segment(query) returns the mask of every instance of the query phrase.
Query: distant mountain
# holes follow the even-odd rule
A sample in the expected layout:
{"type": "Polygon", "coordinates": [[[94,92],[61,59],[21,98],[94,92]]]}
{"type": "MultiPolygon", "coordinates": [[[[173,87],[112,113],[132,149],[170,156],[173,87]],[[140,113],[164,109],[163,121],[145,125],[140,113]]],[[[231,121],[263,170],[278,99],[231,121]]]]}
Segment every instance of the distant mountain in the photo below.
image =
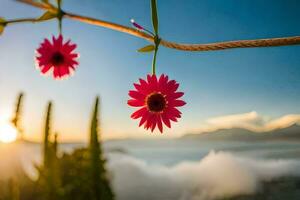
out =
{"type": "Polygon", "coordinates": [[[182,137],[182,139],[191,139],[212,140],[220,140],[241,141],[264,141],[275,140],[286,141],[284,140],[296,141],[294,140],[300,141],[300,126],[296,124],[286,128],[278,129],[272,131],[266,132],[255,132],[245,129],[240,128],[224,129],[220,129],[212,132],[208,132],[196,134],[187,134],[182,137]]]}
{"type": "Polygon", "coordinates": [[[286,199],[291,200],[299,200],[300,198],[300,178],[298,177],[283,177],[285,178],[275,179],[277,180],[267,181],[262,183],[261,188],[258,192],[254,194],[244,195],[239,196],[230,198],[225,198],[222,200],[276,200],[282,200],[286,199]]]}

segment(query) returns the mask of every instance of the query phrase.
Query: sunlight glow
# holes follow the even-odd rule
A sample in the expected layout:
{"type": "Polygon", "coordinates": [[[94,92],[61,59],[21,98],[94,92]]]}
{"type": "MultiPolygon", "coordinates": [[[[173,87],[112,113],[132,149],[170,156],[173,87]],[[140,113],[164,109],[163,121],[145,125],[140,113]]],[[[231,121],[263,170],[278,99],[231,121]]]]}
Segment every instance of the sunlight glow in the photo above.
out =
{"type": "Polygon", "coordinates": [[[12,125],[8,123],[4,123],[6,124],[0,124],[0,142],[6,143],[10,143],[15,141],[17,138],[18,132],[16,128],[12,125]]]}

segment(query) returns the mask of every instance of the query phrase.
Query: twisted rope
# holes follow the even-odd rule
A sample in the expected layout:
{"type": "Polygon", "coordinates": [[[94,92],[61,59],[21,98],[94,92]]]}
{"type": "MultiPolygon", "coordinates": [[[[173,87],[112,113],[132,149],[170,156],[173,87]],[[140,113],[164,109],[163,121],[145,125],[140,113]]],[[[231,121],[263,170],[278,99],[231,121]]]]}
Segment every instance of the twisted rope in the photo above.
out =
{"type": "Polygon", "coordinates": [[[178,50],[189,51],[211,51],[228,49],[233,48],[241,48],[262,47],[268,47],[279,46],[296,45],[300,44],[300,36],[294,36],[296,37],[291,37],[275,38],[267,39],[245,40],[233,41],[204,44],[180,44],[163,40],[161,41],[161,45],[162,45],[169,48],[173,48],[178,50]]]}
{"type": "MultiPolygon", "coordinates": [[[[300,45],[300,36],[292,36],[294,37],[270,38],[266,39],[244,40],[232,41],[211,43],[205,44],[183,44],[167,41],[162,39],[160,43],[163,46],[174,49],[185,51],[209,51],[222,50],[234,48],[240,48],[263,47],[285,46],[290,45],[300,45]]],[[[64,16],[70,19],[78,21],[85,23],[103,27],[125,33],[141,38],[145,39],[151,42],[155,41],[154,40],[153,36],[135,29],[125,26],[110,22],[93,18],[65,12],[64,16]]],[[[17,1],[42,9],[51,11],[55,11],[57,8],[49,4],[42,3],[29,0],[17,0],[17,1]]]]}

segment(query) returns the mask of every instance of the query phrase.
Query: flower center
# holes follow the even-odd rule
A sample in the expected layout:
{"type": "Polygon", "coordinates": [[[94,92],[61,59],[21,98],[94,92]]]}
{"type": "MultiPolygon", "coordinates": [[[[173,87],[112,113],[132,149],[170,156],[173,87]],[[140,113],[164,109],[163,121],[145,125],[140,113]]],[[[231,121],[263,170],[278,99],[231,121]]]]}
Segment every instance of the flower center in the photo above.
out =
{"type": "Polygon", "coordinates": [[[148,107],[149,111],[154,112],[159,112],[163,111],[166,107],[167,106],[167,102],[165,98],[165,96],[160,93],[153,93],[149,95],[146,99],[147,109],[148,107]]]}
{"type": "Polygon", "coordinates": [[[64,56],[59,52],[55,52],[52,56],[51,61],[53,65],[59,65],[63,63],[64,61],[64,56]]]}

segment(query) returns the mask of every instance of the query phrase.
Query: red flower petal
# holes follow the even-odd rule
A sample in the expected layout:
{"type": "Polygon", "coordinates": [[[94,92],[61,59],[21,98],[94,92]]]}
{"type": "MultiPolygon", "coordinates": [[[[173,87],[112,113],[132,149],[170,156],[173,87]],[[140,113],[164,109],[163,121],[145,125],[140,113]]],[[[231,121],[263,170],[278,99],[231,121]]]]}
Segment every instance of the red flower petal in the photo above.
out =
{"type": "Polygon", "coordinates": [[[139,99],[137,100],[141,99],[144,99],[146,96],[142,94],[141,93],[136,91],[130,90],[129,92],[129,96],[135,99],[139,99]]]}
{"type": "Polygon", "coordinates": [[[178,109],[171,107],[173,108],[170,108],[168,112],[169,112],[169,115],[171,115],[177,118],[181,118],[181,113],[178,109]]]}
{"type": "Polygon", "coordinates": [[[145,80],[141,79],[139,79],[140,83],[142,87],[146,87],[148,84],[145,80]]]}
{"type": "Polygon", "coordinates": [[[149,128],[152,132],[155,130],[156,126],[160,132],[163,133],[163,124],[170,128],[171,128],[171,121],[177,122],[179,117],[181,119],[181,112],[175,107],[180,107],[186,104],[185,102],[180,99],[184,94],[183,92],[176,92],[180,85],[174,80],[169,80],[168,76],[163,74],[158,78],[154,75],[147,75],[147,80],[139,79],[139,83],[134,83],[135,90],[131,90],[128,94],[132,99],[128,100],[128,105],[135,107],[142,107],[133,113],[131,116],[134,120],[140,118],[139,126],[144,125],[144,128],[148,130],[149,128]]]}
{"type": "Polygon", "coordinates": [[[60,49],[62,46],[63,42],[63,38],[61,34],[60,34],[56,40],[54,36],[52,38],[53,44],[56,49],[60,49]]]}
{"type": "Polygon", "coordinates": [[[149,113],[148,112],[144,112],[140,121],[139,126],[139,127],[143,125],[147,120],[149,117],[149,113]]]}
{"type": "Polygon", "coordinates": [[[180,107],[185,105],[187,103],[181,100],[175,100],[170,103],[172,105],[170,106],[176,107],[180,107]]]}
{"type": "Polygon", "coordinates": [[[178,82],[177,84],[175,80],[173,80],[169,82],[167,86],[168,88],[167,92],[170,94],[170,93],[174,93],[178,88],[179,86],[178,82]]]}
{"type": "Polygon", "coordinates": [[[131,118],[136,119],[141,118],[139,117],[143,117],[142,116],[146,111],[147,113],[147,108],[144,107],[140,109],[135,112],[131,115],[131,118]]]}
{"type": "Polygon", "coordinates": [[[153,121],[154,115],[152,114],[150,114],[146,122],[145,127],[147,130],[151,127],[152,127],[153,123],[153,121]]]}
{"type": "Polygon", "coordinates": [[[173,116],[169,116],[170,120],[176,122],[178,122],[177,118],[173,116]]]}
{"type": "Polygon", "coordinates": [[[147,77],[148,83],[148,92],[150,92],[157,91],[158,87],[158,82],[156,76],[154,75],[150,76],[152,75],[148,75],[147,77]]]}
{"type": "Polygon", "coordinates": [[[151,132],[153,132],[156,126],[157,120],[155,118],[157,117],[154,117],[151,128],[151,132]]]}
{"type": "Polygon", "coordinates": [[[56,79],[60,78],[60,75],[59,68],[54,68],[53,73],[54,78],[56,79]]]}
{"type": "Polygon", "coordinates": [[[157,115],[157,125],[160,132],[163,133],[163,127],[161,117],[160,115],[157,115]]]}
{"type": "Polygon", "coordinates": [[[170,128],[171,128],[171,125],[170,120],[165,113],[163,114],[162,114],[161,118],[162,116],[162,120],[167,127],[170,128]]]}
{"type": "Polygon", "coordinates": [[[134,83],[134,86],[138,92],[142,92],[140,90],[142,89],[141,85],[136,83],[134,83]]]}
{"type": "Polygon", "coordinates": [[[76,44],[70,44],[70,40],[68,40],[63,46],[64,52],[68,53],[68,54],[72,52],[77,46],[76,44]]]}
{"type": "Polygon", "coordinates": [[[53,35],[52,39],[52,43],[48,39],[44,39],[43,43],[41,43],[39,48],[36,51],[36,59],[37,67],[42,71],[40,72],[44,74],[46,73],[51,69],[53,68],[53,77],[56,79],[65,77],[71,75],[71,72],[77,67],[78,63],[75,59],[79,57],[77,53],[72,53],[72,51],[76,48],[76,44],[70,44],[70,40],[63,44],[63,36],[59,35],[56,39],[53,35]]]}
{"type": "Polygon", "coordinates": [[[144,102],[138,101],[139,100],[130,99],[129,101],[128,99],[128,103],[127,101],[128,105],[135,107],[139,107],[144,106],[144,102]]]}
{"type": "Polygon", "coordinates": [[[183,96],[185,94],[182,92],[175,92],[177,93],[170,94],[169,97],[173,99],[177,99],[183,96]]]}
{"type": "Polygon", "coordinates": [[[46,73],[51,69],[51,65],[47,65],[43,67],[41,71],[44,75],[46,73]]]}

